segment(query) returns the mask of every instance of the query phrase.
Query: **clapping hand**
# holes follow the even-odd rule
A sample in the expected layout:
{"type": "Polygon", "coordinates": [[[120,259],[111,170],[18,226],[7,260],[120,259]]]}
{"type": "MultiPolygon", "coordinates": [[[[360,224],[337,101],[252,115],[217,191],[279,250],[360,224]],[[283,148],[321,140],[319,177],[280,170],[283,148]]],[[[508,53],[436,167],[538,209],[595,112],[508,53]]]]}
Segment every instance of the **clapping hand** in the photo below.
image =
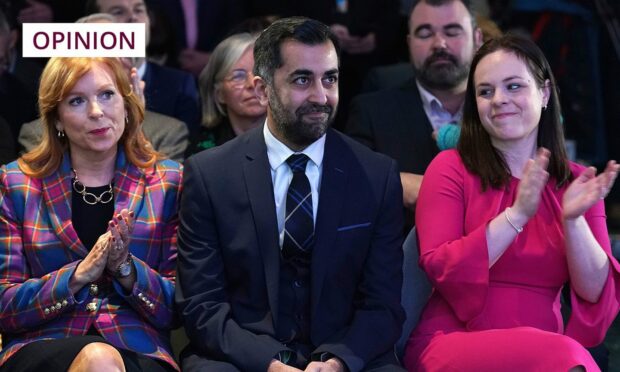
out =
{"type": "Polygon", "coordinates": [[[540,148],[537,152],[535,159],[529,159],[524,168],[521,180],[518,185],[517,196],[512,209],[514,214],[521,214],[529,219],[537,212],[541,197],[542,190],[547,183],[549,176],[547,169],[549,163],[550,151],[544,148],[540,148]]]}
{"type": "Polygon", "coordinates": [[[563,217],[565,220],[578,218],[582,215],[599,200],[605,198],[614,184],[620,167],[614,160],[609,161],[604,171],[597,176],[595,167],[588,167],[576,178],[572,182],[564,194],[562,202],[563,217]]]}
{"type": "Polygon", "coordinates": [[[121,263],[125,261],[129,252],[129,246],[131,238],[131,234],[135,221],[133,212],[123,208],[119,213],[115,215],[109,223],[109,232],[111,235],[110,251],[108,256],[107,265],[107,270],[111,272],[115,272],[121,263]]]}
{"type": "Polygon", "coordinates": [[[112,236],[110,230],[100,236],[95,244],[84,259],[77,266],[70,282],[70,288],[72,293],[76,293],[85,285],[99,279],[106,268],[109,254],[109,248],[111,244],[112,236]]]}

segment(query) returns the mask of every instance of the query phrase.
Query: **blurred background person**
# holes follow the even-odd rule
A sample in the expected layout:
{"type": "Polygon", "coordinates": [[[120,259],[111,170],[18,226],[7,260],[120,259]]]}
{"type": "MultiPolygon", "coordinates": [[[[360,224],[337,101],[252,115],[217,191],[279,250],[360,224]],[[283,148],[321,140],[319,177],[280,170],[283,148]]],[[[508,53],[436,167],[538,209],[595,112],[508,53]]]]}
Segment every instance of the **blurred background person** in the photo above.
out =
{"type": "Polygon", "coordinates": [[[423,175],[429,164],[439,151],[438,145],[432,133],[447,125],[460,122],[470,64],[475,52],[482,43],[482,33],[475,20],[470,2],[466,0],[424,0],[417,3],[410,13],[407,41],[411,61],[407,67],[410,72],[409,76],[404,76],[399,86],[357,96],[351,103],[347,132],[350,136],[373,150],[387,155],[397,160],[403,189],[403,201],[406,208],[405,231],[409,231],[414,224],[414,212],[423,175]]]}
{"type": "MultiPolygon", "coordinates": [[[[200,113],[198,92],[194,77],[187,73],[179,70],[158,65],[143,58],[122,59],[128,71],[134,66],[137,70],[139,79],[145,82],[143,90],[147,110],[176,118],[184,122],[187,126],[190,134],[195,134],[200,124],[200,113]]],[[[112,15],[116,22],[137,23],[144,23],[147,31],[147,46],[150,41],[150,20],[147,5],[143,0],[86,0],[86,13],[90,14],[102,12],[112,15]]]]}
{"type": "Polygon", "coordinates": [[[14,50],[17,37],[17,31],[10,26],[9,19],[10,14],[5,12],[0,5],[0,117],[4,118],[10,128],[11,138],[13,142],[13,148],[17,148],[18,145],[17,140],[20,129],[23,123],[30,121],[36,118],[37,114],[36,107],[36,97],[34,93],[13,74],[11,73],[12,55],[12,51],[14,50]]]}
{"type": "Polygon", "coordinates": [[[163,21],[168,25],[172,25],[173,36],[175,41],[175,46],[172,57],[167,63],[172,66],[181,68],[197,77],[208,63],[211,53],[219,42],[224,39],[236,24],[244,20],[245,16],[244,10],[241,5],[240,0],[150,0],[149,5],[153,10],[163,17],[163,21]]]}
{"type": "Polygon", "coordinates": [[[0,169],[0,331],[4,337],[4,346],[0,358],[0,371],[85,370],[170,371],[179,369],[173,358],[168,335],[174,322],[173,299],[175,285],[177,206],[181,182],[181,168],[178,163],[164,159],[153,150],[140,129],[144,110],[142,102],[132,91],[127,75],[117,58],[51,58],[44,70],[39,93],[40,114],[45,130],[40,146],[0,169]]]}
{"type": "Polygon", "coordinates": [[[456,150],[443,151],[433,160],[425,174],[416,210],[416,226],[420,249],[420,263],[435,288],[408,343],[404,361],[408,370],[573,370],[599,370],[586,348],[600,343],[618,312],[620,300],[620,266],[611,253],[603,200],[613,186],[620,166],[611,160],[597,177],[595,168],[582,166],[568,160],[565,148],[560,103],[555,79],[541,50],[530,39],[509,35],[485,43],[473,59],[466,89],[461,136],[456,150]],[[560,293],[564,285],[569,285],[571,313],[565,328],[560,310],[560,293]]]}
{"type": "Polygon", "coordinates": [[[16,152],[14,144],[13,137],[11,133],[10,127],[4,119],[0,117],[0,165],[6,164],[16,159],[16,152]]]}
{"type": "Polygon", "coordinates": [[[254,90],[252,69],[254,65],[253,48],[256,37],[248,33],[240,33],[228,37],[215,48],[207,65],[200,76],[199,85],[202,98],[202,107],[203,117],[201,130],[197,136],[192,138],[188,151],[188,156],[199,151],[220,145],[251,129],[255,128],[264,124],[266,113],[266,107],[260,105],[254,90]]]}

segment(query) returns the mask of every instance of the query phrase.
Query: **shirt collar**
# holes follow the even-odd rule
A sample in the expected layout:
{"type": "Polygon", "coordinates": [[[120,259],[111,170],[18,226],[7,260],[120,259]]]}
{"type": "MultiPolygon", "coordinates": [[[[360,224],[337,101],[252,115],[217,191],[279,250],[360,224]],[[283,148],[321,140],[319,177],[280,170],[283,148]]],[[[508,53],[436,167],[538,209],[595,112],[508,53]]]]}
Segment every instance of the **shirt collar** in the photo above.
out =
{"type": "Polygon", "coordinates": [[[460,123],[462,118],[463,103],[457,112],[453,115],[443,107],[443,103],[427,90],[416,80],[416,84],[419,91],[424,110],[431,124],[435,130],[448,123],[460,123]]]}
{"type": "Polygon", "coordinates": [[[313,163],[318,167],[321,167],[324,154],[325,138],[326,138],[325,134],[301,151],[297,152],[293,151],[275,137],[271,132],[267,124],[267,118],[263,127],[263,132],[267,149],[267,154],[272,171],[274,171],[292,155],[296,153],[302,153],[308,156],[313,163]]]}
{"type": "Polygon", "coordinates": [[[420,94],[423,105],[425,111],[430,112],[437,112],[437,110],[444,110],[441,102],[431,93],[427,90],[416,80],[416,84],[420,94]]]}

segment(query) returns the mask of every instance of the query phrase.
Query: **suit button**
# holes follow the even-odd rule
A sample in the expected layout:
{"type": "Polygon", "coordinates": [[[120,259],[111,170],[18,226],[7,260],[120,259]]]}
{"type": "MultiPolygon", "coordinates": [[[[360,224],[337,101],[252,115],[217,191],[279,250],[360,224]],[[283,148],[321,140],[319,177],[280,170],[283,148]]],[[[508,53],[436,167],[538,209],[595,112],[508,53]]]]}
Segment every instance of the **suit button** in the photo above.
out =
{"type": "Polygon", "coordinates": [[[96,296],[98,293],[98,286],[95,284],[91,284],[89,288],[89,292],[91,296],[96,296]]]}
{"type": "Polygon", "coordinates": [[[86,310],[90,312],[95,312],[97,309],[97,304],[93,302],[89,303],[88,303],[86,307],[86,310]]]}

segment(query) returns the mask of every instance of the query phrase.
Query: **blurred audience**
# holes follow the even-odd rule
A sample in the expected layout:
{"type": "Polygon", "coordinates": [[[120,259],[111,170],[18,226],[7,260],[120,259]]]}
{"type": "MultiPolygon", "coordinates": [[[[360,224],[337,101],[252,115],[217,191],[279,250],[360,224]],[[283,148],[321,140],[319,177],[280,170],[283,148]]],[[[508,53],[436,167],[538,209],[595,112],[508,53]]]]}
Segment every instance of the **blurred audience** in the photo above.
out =
{"type": "Polygon", "coordinates": [[[149,5],[166,18],[168,24],[173,25],[174,36],[176,45],[174,57],[168,62],[173,66],[177,66],[197,77],[205,67],[214,48],[229,32],[236,24],[244,20],[244,12],[239,0],[150,0],[149,5]]]}
{"type": "Polygon", "coordinates": [[[11,55],[15,45],[16,33],[11,27],[3,9],[0,7],[0,117],[4,118],[10,127],[10,132],[12,133],[13,147],[17,149],[17,138],[22,124],[32,120],[37,117],[36,104],[36,97],[17,77],[10,73],[11,55]]]}
{"type": "MultiPolygon", "coordinates": [[[[146,109],[152,111],[179,119],[187,125],[190,134],[195,133],[199,127],[200,119],[199,98],[195,80],[190,74],[150,62],[142,58],[122,59],[128,71],[135,66],[140,79],[144,81],[144,93],[146,105],[146,109]]],[[[147,6],[143,0],[87,0],[86,7],[88,14],[103,12],[112,15],[117,22],[140,23],[145,23],[146,30],[150,30],[150,21],[147,6]]],[[[149,33],[147,32],[147,45],[149,40],[149,33]]]]}
{"type": "Polygon", "coordinates": [[[13,140],[13,136],[9,125],[4,119],[0,117],[0,165],[6,164],[16,159],[16,154],[15,145],[13,140]]]}

